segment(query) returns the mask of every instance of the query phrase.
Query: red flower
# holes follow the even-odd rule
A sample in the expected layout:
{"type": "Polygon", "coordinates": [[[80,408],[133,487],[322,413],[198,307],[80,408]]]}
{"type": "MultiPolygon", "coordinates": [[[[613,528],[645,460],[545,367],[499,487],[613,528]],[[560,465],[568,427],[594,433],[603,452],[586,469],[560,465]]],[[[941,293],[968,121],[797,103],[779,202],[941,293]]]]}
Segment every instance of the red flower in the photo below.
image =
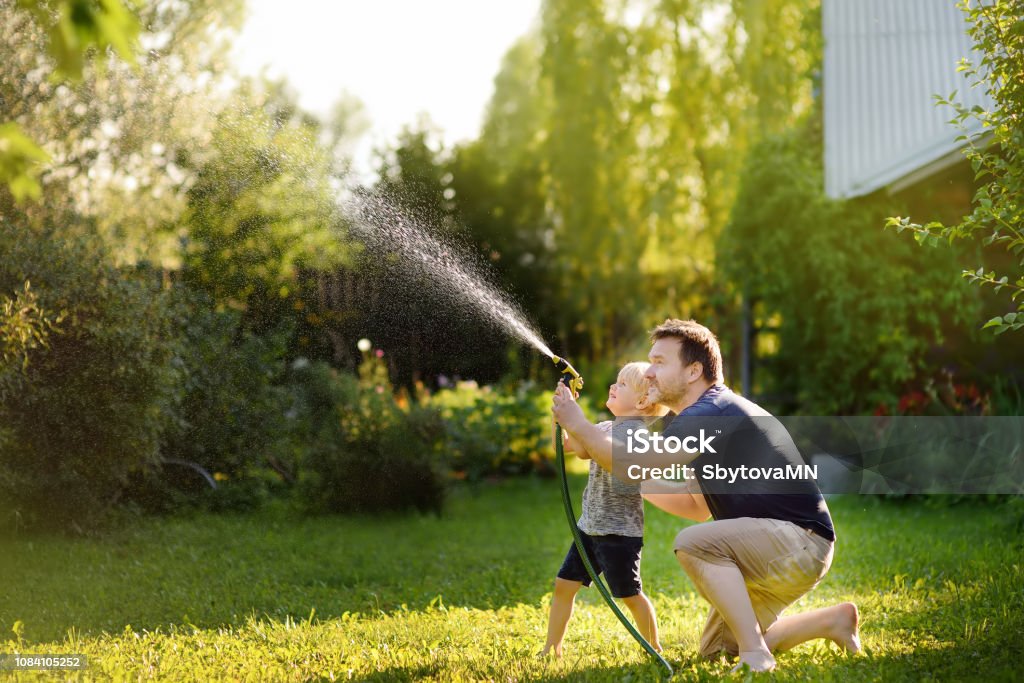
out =
{"type": "Polygon", "coordinates": [[[898,412],[906,414],[912,410],[923,408],[928,402],[928,397],[922,392],[918,390],[914,390],[900,397],[898,405],[898,412]]]}

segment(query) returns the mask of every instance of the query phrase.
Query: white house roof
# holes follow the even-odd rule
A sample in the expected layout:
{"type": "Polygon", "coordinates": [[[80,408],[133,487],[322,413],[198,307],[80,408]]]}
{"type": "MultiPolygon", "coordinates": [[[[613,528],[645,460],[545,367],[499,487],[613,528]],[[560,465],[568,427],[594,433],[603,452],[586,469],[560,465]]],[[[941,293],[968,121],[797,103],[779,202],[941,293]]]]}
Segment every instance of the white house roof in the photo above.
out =
{"type": "Polygon", "coordinates": [[[937,105],[934,96],[957,92],[956,99],[966,106],[990,106],[990,99],[978,88],[970,88],[969,81],[956,69],[960,58],[971,55],[972,45],[964,15],[952,0],[823,0],[824,68],[823,80],[825,175],[826,193],[833,198],[860,196],[886,186],[906,186],[958,160],[963,143],[955,140],[962,132],[948,123],[955,113],[951,108],[937,105]]]}

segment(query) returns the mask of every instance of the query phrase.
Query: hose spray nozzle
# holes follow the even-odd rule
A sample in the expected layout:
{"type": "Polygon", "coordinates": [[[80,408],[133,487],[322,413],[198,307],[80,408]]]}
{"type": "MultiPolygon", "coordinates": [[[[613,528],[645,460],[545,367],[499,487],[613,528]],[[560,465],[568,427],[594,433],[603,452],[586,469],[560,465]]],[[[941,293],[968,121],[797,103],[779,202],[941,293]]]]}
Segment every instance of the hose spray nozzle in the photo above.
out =
{"type": "Polygon", "coordinates": [[[551,357],[556,366],[563,375],[561,379],[566,385],[572,391],[574,395],[578,395],[583,386],[583,382],[582,378],[578,372],[566,359],[556,356],[551,357]]]}

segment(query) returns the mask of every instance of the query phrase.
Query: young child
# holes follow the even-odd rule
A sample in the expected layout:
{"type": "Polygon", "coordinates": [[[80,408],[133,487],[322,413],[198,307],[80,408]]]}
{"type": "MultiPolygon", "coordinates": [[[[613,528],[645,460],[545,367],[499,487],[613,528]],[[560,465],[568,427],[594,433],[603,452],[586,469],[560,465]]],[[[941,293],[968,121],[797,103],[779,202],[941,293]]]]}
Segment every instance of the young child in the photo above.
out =
{"type": "MultiPolygon", "coordinates": [[[[640,632],[658,652],[662,649],[659,642],[654,608],[642,590],[640,574],[641,549],[643,544],[643,504],[639,482],[630,483],[619,480],[591,459],[588,482],[582,497],[582,513],[577,523],[589,558],[596,572],[603,575],[612,595],[624,602],[631,612],[640,632]]],[[[581,586],[589,586],[591,581],[575,543],[571,545],[556,578],[549,619],[547,640],[540,655],[545,656],[552,652],[557,657],[561,656],[563,639],[573,610],[575,597],[581,586]]],[[[645,362],[633,362],[624,366],[619,373],[616,382],[610,386],[606,406],[615,417],[654,417],[665,413],[664,407],[650,403],[648,396],[649,385],[644,376],[649,364],[645,362]]],[[[575,452],[581,459],[590,459],[589,453],[563,432],[565,452],[575,452]]],[[[615,422],[607,420],[597,425],[610,433],[615,422]]]]}

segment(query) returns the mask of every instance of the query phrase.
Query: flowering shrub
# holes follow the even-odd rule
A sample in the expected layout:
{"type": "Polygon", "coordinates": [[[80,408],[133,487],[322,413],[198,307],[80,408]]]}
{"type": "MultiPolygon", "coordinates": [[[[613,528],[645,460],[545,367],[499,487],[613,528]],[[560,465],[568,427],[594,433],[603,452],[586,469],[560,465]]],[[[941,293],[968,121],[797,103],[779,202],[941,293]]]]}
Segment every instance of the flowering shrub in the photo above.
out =
{"type": "Polygon", "coordinates": [[[394,399],[379,356],[365,359],[358,378],[336,371],[323,363],[310,364],[297,370],[295,380],[303,393],[302,426],[306,444],[299,477],[299,487],[307,509],[316,512],[372,512],[409,509],[440,512],[445,498],[444,464],[441,451],[444,429],[437,412],[419,406],[404,411],[394,399]]]}
{"type": "MultiPolygon", "coordinates": [[[[460,479],[476,480],[489,476],[518,475],[534,473],[547,474],[552,473],[553,448],[551,442],[551,391],[526,383],[508,390],[488,386],[480,387],[474,382],[460,382],[455,388],[422,397],[424,405],[436,408],[444,419],[446,432],[445,449],[453,475],[460,479]]],[[[588,415],[595,416],[595,412],[585,397],[581,401],[588,415]]]]}
{"type": "Polygon", "coordinates": [[[899,396],[894,407],[884,402],[878,405],[873,413],[877,416],[894,415],[917,416],[982,415],[992,414],[990,393],[982,393],[975,383],[957,382],[951,374],[944,374],[938,379],[928,379],[923,385],[909,389],[899,396]]]}

